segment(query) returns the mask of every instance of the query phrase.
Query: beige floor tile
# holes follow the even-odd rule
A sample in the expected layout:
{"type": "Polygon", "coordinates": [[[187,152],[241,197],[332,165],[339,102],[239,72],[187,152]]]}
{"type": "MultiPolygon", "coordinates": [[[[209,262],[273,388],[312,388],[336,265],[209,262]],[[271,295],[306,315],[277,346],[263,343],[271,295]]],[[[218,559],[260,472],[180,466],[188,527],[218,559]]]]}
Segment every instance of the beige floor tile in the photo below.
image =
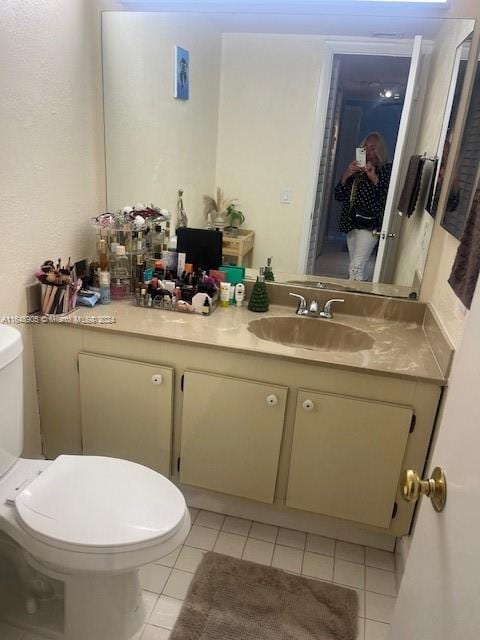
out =
{"type": "Polygon", "coordinates": [[[253,522],[249,535],[249,537],[267,542],[274,543],[276,540],[278,532],[278,527],[266,524],[255,522],[253,522]]]}
{"type": "Polygon", "coordinates": [[[387,623],[391,622],[396,599],[394,597],[366,591],[366,612],[365,617],[372,620],[387,623]]]}
{"type": "Polygon", "coordinates": [[[359,606],[359,615],[361,618],[365,618],[365,591],[362,589],[354,588],[358,596],[359,606]]]}
{"type": "Polygon", "coordinates": [[[365,622],[365,640],[387,640],[388,633],[389,629],[389,625],[383,623],[372,621],[367,619],[365,622]]]}
{"type": "Polygon", "coordinates": [[[333,566],[334,562],[332,557],[324,555],[309,552],[305,552],[302,569],[302,574],[308,577],[318,578],[327,581],[331,581],[333,577],[333,566]]]}
{"type": "Polygon", "coordinates": [[[245,520],[245,519],[227,516],[223,524],[223,530],[232,533],[239,535],[248,536],[252,523],[250,520],[245,520]]]}
{"type": "Polygon", "coordinates": [[[224,531],[221,531],[217,539],[214,549],[215,552],[237,558],[241,558],[247,539],[247,537],[224,531]]]}
{"type": "Polygon", "coordinates": [[[395,558],[393,553],[386,551],[366,547],[366,565],[380,569],[392,571],[395,571],[395,558]]]}
{"type": "Polygon", "coordinates": [[[290,572],[300,574],[302,569],[303,555],[303,551],[295,548],[278,545],[275,545],[272,561],[272,566],[290,572]]]}
{"type": "Polygon", "coordinates": [[[161,594],[148,621],[148,624],[163,627],[167,629],[173,629],[174,626],[181,609],[183,602],[179,599],[167,597],[162,595],[161,594]]]}
{"type": "Polygon", "coordinates": [[[350,562],[335,558],[334,575],[333,582],[340,584],[360,589],[364,589],[365,579],[365,567],[360,564],[350,562]]]}
{"type": "Polygon", "coordinates": [[[142,589],[143,589],[160,594],[164,587],[170,574],[171,569],[155,563],[147,565],[140,568],[140,582],[142,589]]]}
{"type": "Polygon", "coordinates": [[[394,572],[382,570],[367,566],[366,569],[366,590],[390,596],[396,596],[396,577],[394,572]]]}
{"type": "Polygon", "coordinates": [[[365,640],[365,621],[363,618],[359,618],[358,621],[358,630],[356,640],[365,640]]]}
{"type": "Polygon", "coordinates": [[[170,637],[170,630],[163,628],[146,624],[141,636],[141,640],[168,640],[170,637]]]}
{"type": "Polygon", "coordinates": [[[216,513],[207,511],[200,511],[195,520],[195,524],[198,525],[218,530],[221,529],[225,516],[221,514],[216,513]]]}
{"type": "Polygon", "coordinates": [[[274,544],[265,541],[248,538],[245,547],[242,557],[246,560],[266,565],[271,565],[274,548],[274,544]]]}
{"type": "Polygon", "coordinates": [[[196,548],[190,547],[185,545],[182,549],[175,564],[175,568],[181,570],[193,573],[196,571],[206,551],[196,548]]]}
{"type": "Polygon", "coordinates": [[[189,546],[209,551],[213,550],[218,534],[218,530],[201,526],[195,524],[192,528],[184,543],[189,546]]]}
{"type": "Polygon", "coordinates": [[[306,543],[306,550],[312,552],[332,556],[334,555],[335,544],[335,540],[330,538],[325,537],[312,534],[307,534],[306,543]]]}
{"type": "Polygon", "coordinates": [[[278,534],[276,542],[278,544],[299,549],[304,550],[305,546],[306,538],[306,533],[290,529],[280,528],[278,534]]]}
{"type": "Polygon", "coordinates": [[[167,567],[172,567],[174,566],[179,554],[182,547],[181,545],[178,547],[173,551],[169,554],[163,557],[158,560],[156,560],[156,563],[167,567]]]}
{"type": "Polygon", "coordinates": [[[174,598],[184,600],[187,594],[188,589],[193,578],[194,574],[189,572],[182,571],[177,569],[173,569],[168,579],[163,591],[163,595],[174,598]]]}
{"type": "Polygon", "coordinates": [[[158,595],[159,594],[145,590],[142,593],[142,598],[145,611],[145,620],[149,618],[158,599],[158,595]]]}
{"type": "Polygon", "coordinates": [[[335,550],[335,557],[346,561],[364,564],[365,560],[365,549],[363,546],[355,544],[340,541],[336,541],[335,550]]]}
{"type": "Polygon", "coordinates": [[[191,519],[191,523],[193,524],[200,510],[192,507],[188,507],[190,514],[191,519]]]}

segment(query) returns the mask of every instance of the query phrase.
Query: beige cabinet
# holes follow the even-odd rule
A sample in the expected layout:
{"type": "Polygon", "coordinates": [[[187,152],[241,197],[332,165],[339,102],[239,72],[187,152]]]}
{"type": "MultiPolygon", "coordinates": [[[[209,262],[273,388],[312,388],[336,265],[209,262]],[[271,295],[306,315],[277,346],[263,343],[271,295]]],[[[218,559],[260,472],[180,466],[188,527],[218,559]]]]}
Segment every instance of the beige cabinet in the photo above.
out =
{"type": "Polygon", "coordinates": [[[81,425],[84,454],[109,456],[127,459],[147,466],[169,476],[170,466],[172,431],[173,369],[141,362],[81,352],[78,356],[80,391],[81,425]]]}
{"type": "Polygon", "coordinates": [[[286,504],[291,507],[384,528],[390,527],[401,470],[413,415],[412,407],[342,395],[314,392],[300,389],[298,393],[286,504]]]}
{"type": "Polygon", "coordinates": [[[274,499],[287,396],[287,387],[272,385],[187,370],[184,375],[180,460],[180,482],[272,504],[274,499]]]}

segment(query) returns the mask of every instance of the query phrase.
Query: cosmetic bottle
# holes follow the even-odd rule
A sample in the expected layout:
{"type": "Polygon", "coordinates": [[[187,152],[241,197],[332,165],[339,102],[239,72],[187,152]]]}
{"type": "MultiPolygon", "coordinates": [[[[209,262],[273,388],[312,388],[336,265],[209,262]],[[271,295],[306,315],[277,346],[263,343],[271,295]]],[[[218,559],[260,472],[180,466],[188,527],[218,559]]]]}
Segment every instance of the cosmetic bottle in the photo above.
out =
{"type": "Polygon", "coordinates": [[[207,316],[209,316],[211,311],[211,307],[210,304],[209,299],[206,295],[202,308],[202,315],[207,316]]]}
{"type": "Polygon", "coordinates": [[[110,275],[108,271],[100,271],[99,277],[100,291],[100,304],[108,304],[111,302],[110,289],[110,275]]]}
{"type": "Polygon", "coordinates": [[[127,292],[128,286],[126,282],[123,282],[118,279],[117,278],[116,282],[112,283],[110,287],[110,294],[112,299],[121,299],[127,296],[127,292]]]}
{"type": "Polygon", "coordinates": [[[163,248],[165,237],[164,231],[163,230],[161,224],[155,224],[155,232],[153,238],[153,258],[157,259],[161,258],[161,255],[163,248]]]}
{"type": "Polygon", "coordinates": [[[230,302],[230,292],[231,284],[227,282],[221,282],[220,285],[220,306],[223,307],[228,307],[230,302]]]}
{"type": "Polygon", "coordinates": [[[99,245],[99,264],[101,272],[107,272],[109,263],[107,252],[107,244],[105,239],[101,239],[99,245]]]}
{"type": "Polygon", "coordinates": [[[268,257],[267,260],[267,265],[265,268],[265,281],[270,282],[276,281],[275,280],[275,279],[272,268],[272,257],[268,257]]]}
{"type": "Polygon", "coordinates": [[[235,299],[236,305],[237,307],[241,307],[244,300],[245,294],[245,287],[243,283],[237,283],[235,287],[235,299]]]}

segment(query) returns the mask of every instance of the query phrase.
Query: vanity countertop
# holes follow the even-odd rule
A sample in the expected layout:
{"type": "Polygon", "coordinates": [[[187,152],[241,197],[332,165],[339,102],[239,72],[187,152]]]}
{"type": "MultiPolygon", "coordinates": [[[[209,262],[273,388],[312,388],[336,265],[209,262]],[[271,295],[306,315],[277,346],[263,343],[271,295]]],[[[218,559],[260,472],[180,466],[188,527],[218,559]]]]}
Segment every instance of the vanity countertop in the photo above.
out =
{"type": "Polygon", "coordinates": [[[198,315],[177,313],[136,307],[129,301],[112,301],[111,305],[92,308],[80,307],[63,320],[66,326],[109,332],[132,336],[206,346],[297,361],[377,374],[388,375],[445,385],[446,379],[437,361],[422,324],[374,317],[336,313],[333,320],[317,319],[305,321],[318,322],[318,331],[322,331],[323,323],[336,322],[365,332],[375,341],[370,349],[354,352],[303,348],[288,346],[260,339],[248,330],[248,322],[264,316],[295,317],[292,308],[271,305],[268,314],[251,313],[246,307],[218,308],[209,318],[198,315]],[[113,323],[100,323],[102,316],[115,318],[113,323]]]}

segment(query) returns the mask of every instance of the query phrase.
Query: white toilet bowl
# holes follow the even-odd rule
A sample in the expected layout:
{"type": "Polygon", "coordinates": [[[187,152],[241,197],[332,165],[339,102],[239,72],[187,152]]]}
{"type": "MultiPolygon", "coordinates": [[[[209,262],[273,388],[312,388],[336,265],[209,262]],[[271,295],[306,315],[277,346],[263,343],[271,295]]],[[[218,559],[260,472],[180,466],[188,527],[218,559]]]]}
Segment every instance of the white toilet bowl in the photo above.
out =
{"type": "Polygon", "coordinates": [[[64,634],[66,640],[129,640],[141,628],[144,618],[137,568],[166,555],[183,542],[190,528],[190,516],[182,494],[168,479],[142,465],[118,459],[90,456],[62,456],[53,461],[19,459],[0,480],[0,529],[23,548],[27,562],[39,572],[64,582],[65,611],[64,634]]]}

